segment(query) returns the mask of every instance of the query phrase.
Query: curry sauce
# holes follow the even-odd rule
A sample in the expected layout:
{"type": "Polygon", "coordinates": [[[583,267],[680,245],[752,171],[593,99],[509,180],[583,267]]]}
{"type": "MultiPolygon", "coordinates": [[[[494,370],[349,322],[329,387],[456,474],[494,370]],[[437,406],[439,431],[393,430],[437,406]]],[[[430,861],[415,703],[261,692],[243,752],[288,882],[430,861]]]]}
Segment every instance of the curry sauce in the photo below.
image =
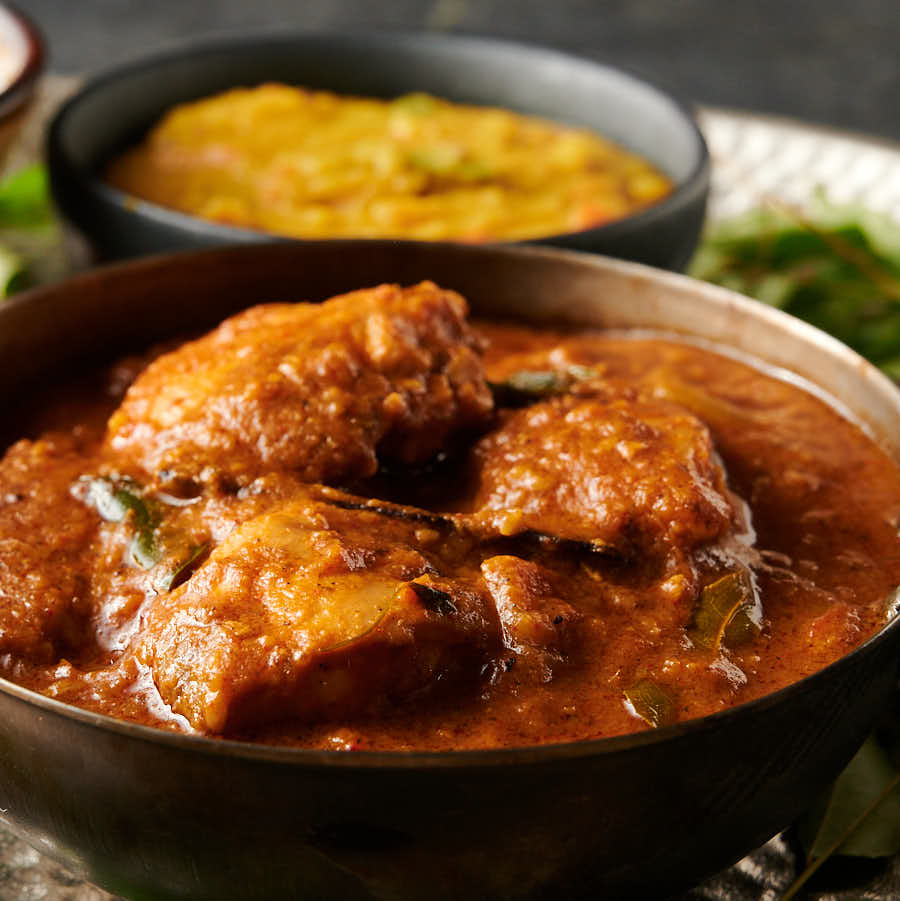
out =
{"type": "Polygon", "coordinates": [[[35,405],[35,415],[0,463],[0,658],[5,676],[60,700],[160,728],[307,747],[348,749],[465,748],[527,745],[617,735],[709,714],[776,690],[840,658],[883,625],[900,573],[900,469],[867,434],[822,398],[745,360],[670,337],[537,329],[511,323],[469,322],[463,298],[427,283],[412,287],[380,286],[318,304],[268,304],[234,316],[208,335],[169,350],[122,361],[76,394],[62,388],[35,405]]]}

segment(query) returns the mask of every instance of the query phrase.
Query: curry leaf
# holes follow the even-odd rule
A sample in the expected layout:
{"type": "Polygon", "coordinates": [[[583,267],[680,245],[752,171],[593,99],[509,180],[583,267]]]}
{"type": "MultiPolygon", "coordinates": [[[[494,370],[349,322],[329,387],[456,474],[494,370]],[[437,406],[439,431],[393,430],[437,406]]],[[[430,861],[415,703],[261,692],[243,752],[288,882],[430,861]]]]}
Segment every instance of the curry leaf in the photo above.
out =
{"type": "Polygon", "coordinates": [[[782,901],[792,899],[827,860],[836,854],[869,857],[884,857],[900,852],[900,772],[892,764],[887,754],[874,737],[870,737],[851,761],[823,799],[797,826],[797,832],[808,852],[808,865],[782,897],[782,901]]]}
{"type": "Polygon", "coordinates": [[[128,521],[134,533],[129,549],[133,562],[145,569],[150,569],[160,561],[161,553],[156,536],[156,531],[160,518],[156,505],[142,496],[143,489],[130,479],[119,479],[108,477],[84,477],[79,481],[87,487],[83,498],[88,505],[94,507],[103,520],[116,523],[128,521]]]}
{"type": "Polygon", "coordinates": [[[392,109],[414,115],[430,115],[440,106],[440,102],[434,97],[426,93],[420,92],[406,94],[401,96],[392,101],[392,109]]]}
{"type": "Polygon", "coordinates": [[[573,364],[563,369],[555,370],[521,370],[511,374],[501,382],[490,383],[496,402],[503,406],[517,406],[527,404],[543,398],[551,397],[566,393],[577,383],[587,381],[600,375],[598,370],[588,366],[573,364]]]}
{"type": "Polygon", "coordinates": [[[505,381],[505,385],[516,391],[544,396],[556,394],[565,390],[566,385],[564,374],[553,370],[541,371],[524,370],[511,374],[505,381]]]}
{"type": "Polygon", "coordinates": [[[740,569],[726,574],[703,588],[693,622],[688,633],[694,644],[705,649],[717,651],[723,642],[730,647],[740,645],[759,634],[761,625],[756,614],[755,595],[751,578],[748,570],[740,569]]]}
{"type": "Polygon", "coordinates": [[[342,650],[364,639],[378,629],[385,620],[388,614],[393,609],[392,602],[381,608],[379,608],[377,617],[361,632],[351,637],[340,640],[334,644],[321,649],[323,653],[329,653],[335,651],[342,650]]]}
{"type": "Polygon", "coordinates": [[[151,569],[160,561],[161,553],[152,526],[139,528],[132,541],[129,550],[132,558],[137,565],[144,569],[151,569]]]}
{"type": "Polygon", "coordinates": [[[876,801],[889,786],[896,785],[898,774],[887,753],[875,737],[870,737],[829,790],[818,816],[814,813],[798,823],[798,834],[811,860],[822,856],[834,845],[834,853],[854,856],[881,857],[900,853],[900,789],[893,789],[874,806],[862,822],[851,830],[853,822],[876,801]]]}
{"type": "Polygon", "coordinates": [[[95,478],[91,477],[82,477],[80,482],[86,486],[85,502],[96,509],[101,518],[109,522],[122,522],[128,514],[128,507],[119,496],[112,479],[104,477],[95,478]]]}
{"type": "Polygon", "coordinates": [[[673,706],[671,698],[657,683],[647,679],[643,679],[626,689],[623,694],[633,714],[651,726],[657,728],[671,721],[673,712],[673,706]]]}
{"type": "Polygon", "coordinates": [[[158,576],[154,582],[154,587],[160,591],[170,591],[186,580],[196,568],[196,565],[209,549],[209,543],[201,543],[188,549],[187,556],[172,569],[165,571],[158,576]]]}

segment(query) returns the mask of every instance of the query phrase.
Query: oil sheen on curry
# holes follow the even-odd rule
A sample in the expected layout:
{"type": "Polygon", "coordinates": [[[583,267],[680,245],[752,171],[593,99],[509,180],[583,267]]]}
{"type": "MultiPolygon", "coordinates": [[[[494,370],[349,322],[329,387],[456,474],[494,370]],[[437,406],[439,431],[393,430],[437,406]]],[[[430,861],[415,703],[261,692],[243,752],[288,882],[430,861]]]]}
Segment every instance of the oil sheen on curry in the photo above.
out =
{"type": "Polygon", "coordinates": [[[420,93],[389,100],[353,97],[281,84],[266,84],[251,88],[239,88],[173,108],[139,144],[113,161],[106,175],[112,184],[138,198],[223,224],[300,237],[399,237],[425,240],[450,239],[474,242],[526,239],[582,230],[620,219],[660,200],[671,192],[672,182],[648,161],[594,133],[502,109],[458,104],[420,93]]]}
{"type": "Polygon", "coordinates": [[[83,388],[52,391],[0,465],[0,665],[8,678],[57,699],[124,719],[199,734],[332,749],[484,748],[589,739],[649,729],[719,711],[789,684],[843,656],[881,626],[900,575],[900,470],[869,436],[821,397],[743,360],[666,336],[540,329],[509,323],[470,322],[464,298],[426,282],[412,287],[378,286],[316,304],[274,303],[247,309],[201,338],[118,363],[83,388]]]}

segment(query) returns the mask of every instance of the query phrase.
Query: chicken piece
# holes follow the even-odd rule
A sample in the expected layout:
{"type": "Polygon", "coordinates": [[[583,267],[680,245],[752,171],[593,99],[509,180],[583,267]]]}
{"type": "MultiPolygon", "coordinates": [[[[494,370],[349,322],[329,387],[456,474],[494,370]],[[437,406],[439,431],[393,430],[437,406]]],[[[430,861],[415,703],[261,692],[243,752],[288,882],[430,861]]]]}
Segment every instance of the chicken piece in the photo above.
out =
{"type": "Polygon", "coordinates": [[[476,676],[501,645],[496,613],[474,567],[469,574],[417,549],[421,525],[363,510],[347,509],[307,500],[296,500],[248,521],[234,531],[184,585],[152,602],[136,650],[138,661],[149,667],[162,698],[200,731],[221,734],[279,719],[333,719],[394,704],[436,685],[476,676]]]}
{"type": "Polygon", "coordinates": [[[598,399],[562,396],[507,414],[499,428],[485,436],[474,449],[475,489],[472,516],[465,518],[476,531],[505,535],[535,532],[616,549],[626,555],[637,548],[687,549],[722,535],[731,525],[733,516],[721,465],[716,460],[708,431],[696,417],[676,405],[661,402],[620,399],[607,402],[598,399]]]}
{"type": "Polygon", "coordinates": [[[583,618],[571,605],[556,597],[539,565],[511,555],[499,555],[488,558],[481,565],[481,572],[496,605],[505,645],[538,671],[540,681],[550,681],[555,665],[564,660],[574,639],[574,631],[583,618]]]}
{"type": "Polygon", "coordinates": [[[97,532],[96,518],[70,495],[69,488],[83,461],[76,442],[67,437],[51,436],[34,442],[23,440],[12,446],[0,464],[0,637],[0,662],[4,668],[18,660],[33,663],[51,663],[86,642],[85,628],[88,611],[88,589],[81,565],[97,532]]]}
{"type": "Polygon", "coordinates": [[[335,484],[374,475],[380,456],[406,463],[424,462],[435,454],[454,431],[485,423],[494,405],[483,375],[478,342],[466,323],[467,304],[459,295],[426,282],[407,289],[388,284],[335,298],[322,304],[273,304],[254,307],[226,321],[211,333],[155,360],[134,383],[109,423],[108,442],[115,453],[165,484],[211,480],[217,475],[244,484],[266,471],[290,470],[306,481],[335,484]]]}

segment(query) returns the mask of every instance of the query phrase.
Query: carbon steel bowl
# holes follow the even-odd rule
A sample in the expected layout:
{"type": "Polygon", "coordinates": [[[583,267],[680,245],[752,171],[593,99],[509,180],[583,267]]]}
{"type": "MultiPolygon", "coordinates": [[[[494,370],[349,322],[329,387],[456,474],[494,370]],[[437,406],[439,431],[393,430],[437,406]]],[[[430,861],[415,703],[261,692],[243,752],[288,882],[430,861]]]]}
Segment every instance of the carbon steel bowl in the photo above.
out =
{"type": "Polygon", "coordinates": [[[278,81],[362,96],[391,97],[422,90],[458,102],[500,106],[595,130],[652,161],[676,183],[672,195],[642,212],[596,228],[550,236],[538,242],[610,255],[675,269],[685,266],[699,238],[709,187],[709,160],[705,143],[689,111],[667,93],[619,69],[548,49],[479,38],[429,34],[397,33],[345,34],[281,32],[221,39],[188,46],[113,70],[90,82],[61,109],[49,129],[48,156],[52,188],[60,211],[90,240],[99,256],[107,259],[238,242],[272,242],[271,234],[214,223],[137,199],[105,183],[101,174],[108,160],[138,140],[172,106],[236,86],[278,81]]]}
{"type": "Polygon", "coordinates": [[[0,3],[0,164],[4,160],[23,122],[44,70],[45,56],[43,40],[35,24],[13,4],[0,3]]]}
{"type": "MultiPolygon", "coordinates": [[[[895,690],[900,656],[900,624],[896,618],[866,643],[828,668],[772,695],[708,717],[628,736],[551,746],[463,752],[338,752],[270,747],[163,732],[78,710],[0,680],[0,819],[37,848],[113,892],[135,899],[227,901],[254,899],[510,899],[655,896],[683,887],[731,863],[792,822],[848,761],[895,690]]],[[[428,277],[467,296],[476,314],[586,325],[661,329],[727,345],[814,381],[860,418],[894,457],[900,458],[900,392],[873,367],[835,340],[789,316],[719,288],[630,263],[551,249],[375,242],[241,246],[146,259],[89,272],[70,281],[21,295],[0,306],[0,398],[18,398],[38,378],[63,378],[72,367],[213,324],[247,305],[270,300],[313,300],[384,281],[409,283],[428,277]]]]}

